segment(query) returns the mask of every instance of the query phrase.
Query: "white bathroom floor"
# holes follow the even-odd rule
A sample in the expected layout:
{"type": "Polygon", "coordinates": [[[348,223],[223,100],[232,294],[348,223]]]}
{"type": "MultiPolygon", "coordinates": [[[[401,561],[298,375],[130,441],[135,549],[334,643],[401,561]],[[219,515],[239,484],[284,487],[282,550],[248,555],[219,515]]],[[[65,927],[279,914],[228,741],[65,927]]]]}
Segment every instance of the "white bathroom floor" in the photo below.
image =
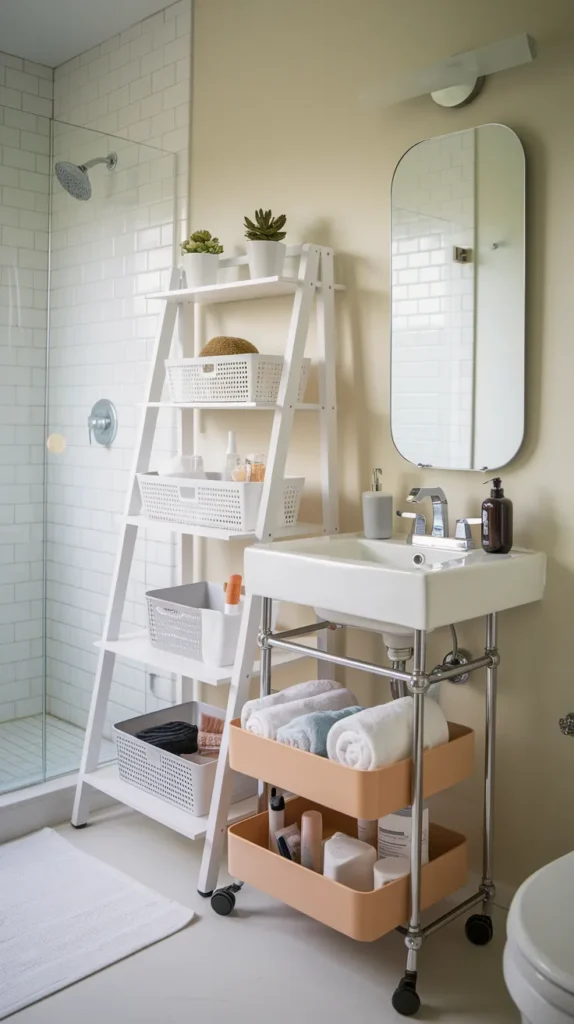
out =
{"type": "MultiPolygon", "coordinates": [[[[358,1021],[388,1024],[401,1020],[389,1003],[404,968],[403,940],[396,932],[373,944],[358,944],[325,928],[251,888],[240,893],[235,915],[227,918],[217,917],[196,893],[196,882],[202,847],[124,808],[93,816],[93,825],[79,832],[66,825],[58,829],[71,843],[197,911],[197,918],[187,929],[13,1016],[15,1024],[148,1024],[180,1024],[200,1020],[215,1024],[347,1024],[358,1021]]],[[[421,957],[419,991],[424,1004],[416,1020],[462,1024],[517,1024],[519,1016],[506,994],[501,967],[506,913],[495,908],[495,939],[487,948],[471,947],[465,938],[463,921],[459,919],[428,940],[421,957]]]]}
{"type": "MultiPolygon", "coordinates": [[[[0,723],[0,794],[41,781],[43,777],[42,752],[42,715],[0,723]]],[[[84,730],[52,716],[46,716],[46,778],[52,778],[78,769],[84,740],[84,730]]],[[[101,749],[101,760],[111,759],[115,757],[114,745],[104,739],[101,749]]]]}

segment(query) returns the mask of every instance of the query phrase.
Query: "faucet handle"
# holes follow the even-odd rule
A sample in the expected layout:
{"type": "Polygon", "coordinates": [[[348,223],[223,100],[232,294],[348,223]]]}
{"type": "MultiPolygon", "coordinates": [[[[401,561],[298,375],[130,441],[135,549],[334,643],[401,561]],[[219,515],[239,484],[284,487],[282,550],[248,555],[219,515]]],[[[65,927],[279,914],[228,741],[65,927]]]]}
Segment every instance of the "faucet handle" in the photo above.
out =
{"type": "Polygon", "coordinates": [[[422,513],[404,512],[397,509],[396,515],[401,518],[410,519],[413,521],[411,529],[407,537],[407,543],[412,543],[413,535],[426,535],[426,517],[422,513]]]}
{"type": "Polygon", "coordinates": [[[482,519],[479,517],[468,517],[466,518],[462,518],[457,520],[456,524],[455,539],[472,540],[472,536],[470,527],[473,525],[478,525],[482,523],[482,519]]]}

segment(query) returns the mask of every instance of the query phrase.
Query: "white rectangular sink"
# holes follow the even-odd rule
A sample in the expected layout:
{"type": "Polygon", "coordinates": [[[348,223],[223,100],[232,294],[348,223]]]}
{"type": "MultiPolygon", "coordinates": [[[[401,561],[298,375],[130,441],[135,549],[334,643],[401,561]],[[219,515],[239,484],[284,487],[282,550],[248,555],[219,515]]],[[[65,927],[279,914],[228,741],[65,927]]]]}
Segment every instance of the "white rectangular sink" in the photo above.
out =
{"type": "Polygon", "coordinates": [[[428,630],[540,600],[545,592],[546,556],[542,553],[515,549],[507,555],[490,555],[480,549],[463,552],[414,547],[401,540],[367,540],[360,533],[283,541],[248,548],[245,553],[246,588],[255,594],[331,611],[334,621],[368,620],[371,628],[397,624],[407,629],[428,630]]]}

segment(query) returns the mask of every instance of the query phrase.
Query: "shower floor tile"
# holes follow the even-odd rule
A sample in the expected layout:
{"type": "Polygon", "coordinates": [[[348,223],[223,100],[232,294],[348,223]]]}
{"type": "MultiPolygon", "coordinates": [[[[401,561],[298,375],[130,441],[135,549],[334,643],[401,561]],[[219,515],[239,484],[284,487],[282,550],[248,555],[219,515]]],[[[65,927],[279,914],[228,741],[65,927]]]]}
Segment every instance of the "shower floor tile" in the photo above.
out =
{"type": "MultiPolygon", "coordinates": [[[[42,751],[42,716],[38,715],[0,724],[0,794],[43,780],[42,751]]],[[[50,778],[78,770],[84,739],[84,730],[53,716],[46,716],[46,777],[50,778]]],[[[100,761],[115,759],[115,745],[107,740],[102,740],[100,761]]]]}

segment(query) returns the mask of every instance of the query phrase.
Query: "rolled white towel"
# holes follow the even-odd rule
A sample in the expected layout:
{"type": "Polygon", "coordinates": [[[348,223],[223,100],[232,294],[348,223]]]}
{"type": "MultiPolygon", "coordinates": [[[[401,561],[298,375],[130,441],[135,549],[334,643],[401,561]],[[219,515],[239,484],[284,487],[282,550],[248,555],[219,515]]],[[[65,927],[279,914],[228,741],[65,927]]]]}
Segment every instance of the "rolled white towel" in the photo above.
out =
{"type": "Polygon", "coordinates": [[[337,710],[358,704],[356,698],[348,689],[338,688],[299,700],[268,706],[252,712],[246,726],[247,730],[259,736],[269,739],[275,739],[278,729],[300,716],[319,711],[332,710],[337,710]]]}
{"type": "MultiPolygon", "coordinates": [[[[413,731],[413,715],[414,701],[410,695],[373,708],[366,709],[335,724],[330,731],[327,738],[328,758],[347,766],[362,770],[373,770],[409,757],[412,753],[413,731]]],[[[424,718],[424,748],[428,749],[448,742],[449,736],[447,721],[441,708],[434,700],[425,697],[424,718]]]]}
{"type": "Polygon", "coordinates": [[[241,713],[241,726],[245,729],[252,713],[261,709],[311,697],[326,692],[342,688],[342,684],[335,681],[334,680],[312,680],[294,685],[278,692],[246,702],[241,713]]]}

